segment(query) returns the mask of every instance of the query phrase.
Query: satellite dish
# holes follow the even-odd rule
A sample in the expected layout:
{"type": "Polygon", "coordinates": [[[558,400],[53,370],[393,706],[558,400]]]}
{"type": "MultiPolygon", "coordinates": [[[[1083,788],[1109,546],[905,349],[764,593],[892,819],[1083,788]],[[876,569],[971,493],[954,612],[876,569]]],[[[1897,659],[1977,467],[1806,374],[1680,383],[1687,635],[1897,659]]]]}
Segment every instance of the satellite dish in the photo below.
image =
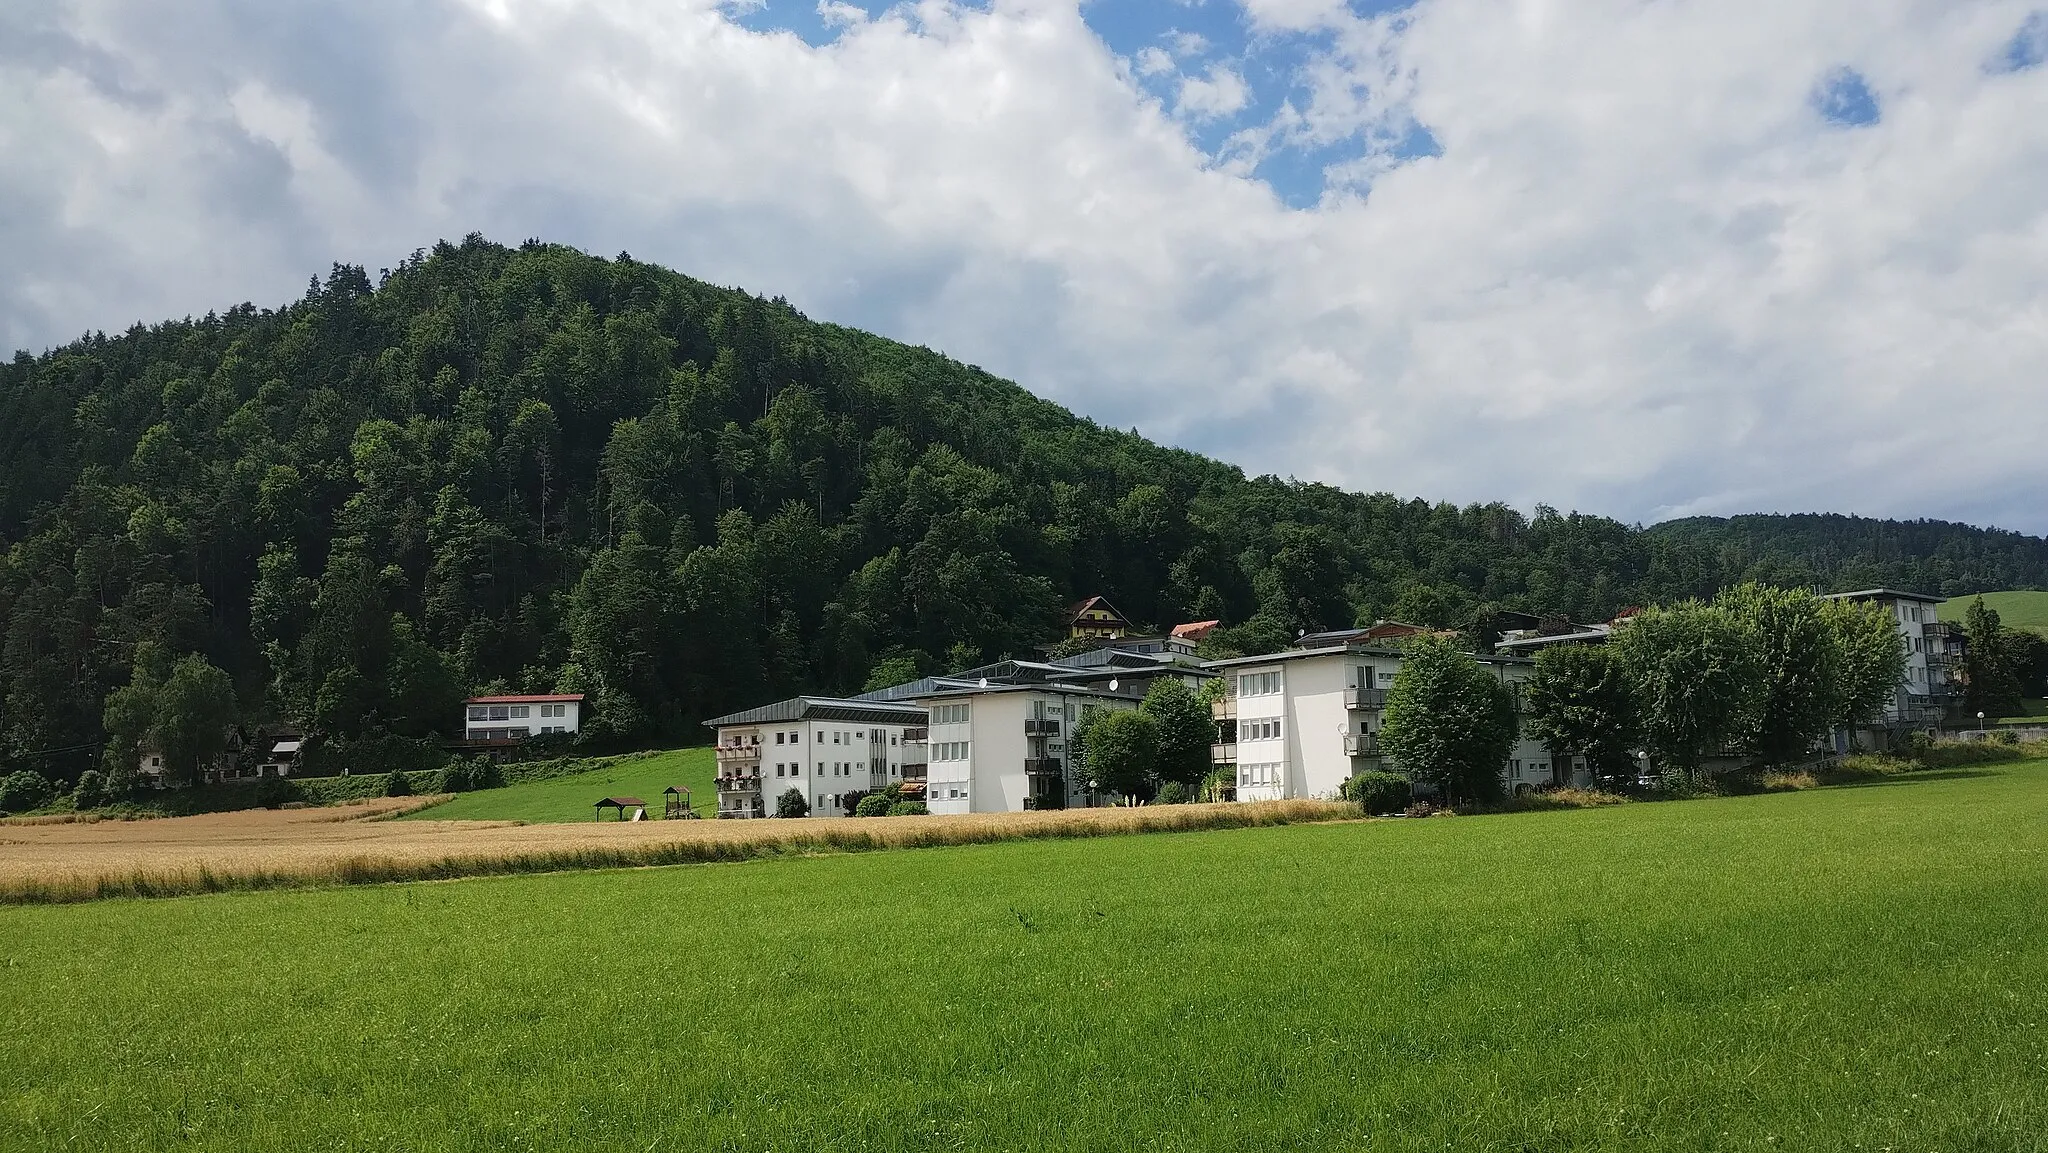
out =
{"type": "Polygon", "coordinates": [[[1119,687],[1119,683],[1118,679],[1112,678],[1108,686],[1111,692],[1117,691],[1119,687]]]}
{"type": "Polygon", "coordinates": [[[989,680],[985,677],[983,677],[978,680],[978,688],[986,689],[989,685],[989,680]]]}

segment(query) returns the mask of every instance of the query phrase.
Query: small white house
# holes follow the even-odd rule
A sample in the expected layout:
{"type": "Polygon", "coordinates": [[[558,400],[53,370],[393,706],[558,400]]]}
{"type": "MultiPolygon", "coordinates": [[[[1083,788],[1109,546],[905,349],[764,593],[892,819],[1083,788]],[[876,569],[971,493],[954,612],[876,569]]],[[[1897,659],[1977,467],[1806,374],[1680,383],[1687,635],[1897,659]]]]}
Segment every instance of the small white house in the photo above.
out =
{"type": "Polygon", "coordinates": [[[482,695],[464,701],[464,739],[473,742],[501,742],[522,741],[538,735],[578,732],[585,699],[584,694],[482,695]]]}

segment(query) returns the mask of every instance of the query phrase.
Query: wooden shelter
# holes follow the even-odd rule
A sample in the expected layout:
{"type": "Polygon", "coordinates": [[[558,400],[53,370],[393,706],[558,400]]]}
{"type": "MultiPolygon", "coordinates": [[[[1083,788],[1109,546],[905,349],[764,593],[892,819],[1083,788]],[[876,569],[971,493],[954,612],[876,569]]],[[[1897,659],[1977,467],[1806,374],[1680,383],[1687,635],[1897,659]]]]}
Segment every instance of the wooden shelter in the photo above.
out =
{"type": "Polygon", "coordinates": [[[689,819],[698,817],[691,800],[690,788],[671,785],[664,790],[665,806],[664,819],[689,819]]]}
{"type": "Polygon", "coordinates": [[[607,808],[612,808],[616,811],[618,819],[622,821],[628,819],[626,813],[630,809],[644,813],[646,802],[636,797],[606,797],[595,803],[595,819],[601,821],[603,811],[607,808]]]}

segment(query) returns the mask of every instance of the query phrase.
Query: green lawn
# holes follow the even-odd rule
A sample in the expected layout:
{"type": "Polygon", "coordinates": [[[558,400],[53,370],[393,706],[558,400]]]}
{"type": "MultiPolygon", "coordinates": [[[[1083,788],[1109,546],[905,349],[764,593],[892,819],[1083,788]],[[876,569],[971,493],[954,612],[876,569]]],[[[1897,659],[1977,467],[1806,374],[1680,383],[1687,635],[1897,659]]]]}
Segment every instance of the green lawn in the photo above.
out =
{"type": "Polygon", "coordinates": [[[18,1149],[1673,1150],[2041,1151],[2048,1129],[2048,761],[1799,793],[1579,811],[992,845],[639,870],[0,910],[0,1145],[18,1149]]]}
{"type": "MultiPolygon", "coordinates": [[[[2048,591],[2008,591],[1982,594],[1986,605],[1999,613],[2002,624],[2008,627],[2023,628],[2048,634],[2048,591]]],[[[1974,596],[1949,599],[1938,607],[1938,618],[1944,621],[1962,623],[1974,596]]]]}
{"type": "Polygon", "coordinates": [[[414,819],[447,820],[515,820],[544,823],[594,820],[594,802],[606,796],[636,796],[650,803],[649,818],[662,816],[662,790],[671,785],[692,789],[696,810],[705,818],[716,816],[716,797],[713,791],[714,756],[710,747],[667,751],[645,759],[624,760],[593,772],[460,795],[453,800],[415,814],[414,819]]]}

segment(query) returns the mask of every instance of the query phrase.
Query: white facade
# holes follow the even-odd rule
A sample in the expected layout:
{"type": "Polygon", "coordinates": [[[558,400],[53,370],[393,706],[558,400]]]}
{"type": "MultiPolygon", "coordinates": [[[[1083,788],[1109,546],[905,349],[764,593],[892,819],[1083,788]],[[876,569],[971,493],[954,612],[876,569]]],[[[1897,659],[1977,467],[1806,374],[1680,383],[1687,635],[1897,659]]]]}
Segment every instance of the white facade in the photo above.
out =
{"type": "Polygon", "coordinates": [[[471,741],[518,741],[538,735],[579,732],[584,698],[581,694],[479,696],[464,701],[464,738],[471,741]]]}
{"type": "Polygon", "coordinates": [[[1886,705],[1882,718],[1885,726],[1936,729],[1952,696],[1960,691],[1959,668],[1961,645],[1959,630],[1938,620],[1937,611],[1943,599],[1886,588],[1830,595],[1827,599],[1872,603],[1883,606],[1896,622],[1906,657],[1905,672],[1892,700],[1886,705]]]}
{"type": "MultiPolygon", "coordinates": [[[[1344,782],[1357,773],[1375,770],[1400,771],[1379,749],[1386,694],[1401,667],[1398,651],[1340,646],[1219,662],[1211,666],[1228,677],[1226,695],[1214,709],[1222,728],[1212,759],[1235,770],[1237,799],[1244,801],[1336,797],[1344,782]]],[[[1503,787],[1512,792],[1554,783],[1551,752],[1543,742],[1523,735],[1502,767],[1503,787]]],[[[1512,686],[1533,674],[1533,663],[1517,658],[1477,658],[1512,686]]],[[[1584,762],[1576,759],[1564,779],[1575,782],[1584,778],[1584,762]]]]}
{"type": "Polygon", "coordinates": [[[850,794],[872,792],[904,780],[905,732],[922,726],[906,713],[901,720],[880,724],[867,721],[812,718],[717,726],[719,813],[722,818],[774,816],[780,797],[793,788],[803,796],[814,818],[846,817],[845,802],[850,794]]]}
{"type": "Polygon", "coordinates": [[[1135,709],[1135,699],[1072,686],[1036,685],[948,691],[919,699],[929,715],[926,805],[934,813],[1006,812],[1087,806],[1094,801],[1071,734],[1092,709],[1135,709]]]}

